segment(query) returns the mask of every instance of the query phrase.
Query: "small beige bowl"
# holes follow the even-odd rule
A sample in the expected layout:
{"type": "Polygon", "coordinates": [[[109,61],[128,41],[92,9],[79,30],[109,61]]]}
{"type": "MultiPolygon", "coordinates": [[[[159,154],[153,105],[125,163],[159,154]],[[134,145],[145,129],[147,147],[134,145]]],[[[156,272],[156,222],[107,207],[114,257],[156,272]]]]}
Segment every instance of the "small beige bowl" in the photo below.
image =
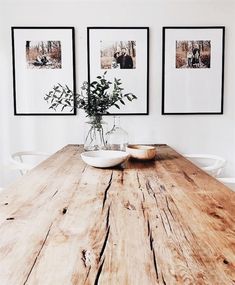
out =
{"type": "Polygon", "coordinates": [[[131,158],[142,160],[151,160],[155,158],[156,154],[156,149],[154,146],[142,145],[128,145],[125,151],[129,153],[131,158]]]}

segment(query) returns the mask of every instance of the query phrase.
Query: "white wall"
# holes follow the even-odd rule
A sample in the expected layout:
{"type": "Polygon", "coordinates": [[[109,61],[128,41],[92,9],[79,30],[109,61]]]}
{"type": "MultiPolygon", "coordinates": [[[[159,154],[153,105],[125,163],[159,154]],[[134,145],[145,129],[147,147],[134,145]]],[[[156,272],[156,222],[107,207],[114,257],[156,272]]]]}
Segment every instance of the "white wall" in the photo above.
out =
{"type": "Polygon", "coordinates": [[[10,153],[18,150],[29,149],[36,149],[53,152],[69,143],[83,143],[83,127],[84,115],[61,117],[13,116],[12,70],[11,47],[11,26],[74,26],[76,41],[76,62],[77,86],[80,86],[82,81],[87,79],[86,46],[86,26],[150,26],[150,116],[125,116],[121,118],[122,124],[128,132],[133,143],[167,143],[178,151],[184,153],[211,153],[223,156],[228,160],[226,174],[235,175],[235,152],[234,148],[235,136],[234,126],[235,118],[235,101],[234,97],[235,89],[234,71],[235,55],[235,26],[234,22],[235,8],[234,1],[200,1],[196,0],[174,1],[164,0],[150,1],[112,1],[105,0],[65,1],[39,1],[0,0],[0,136],[0,163],[6,163],[10,153]],[[198,116],[161,116],[161,94],[162,26],[171,26],[189,26],[226,25],[225,70],[224,107],[224,115],[198,116]]]}

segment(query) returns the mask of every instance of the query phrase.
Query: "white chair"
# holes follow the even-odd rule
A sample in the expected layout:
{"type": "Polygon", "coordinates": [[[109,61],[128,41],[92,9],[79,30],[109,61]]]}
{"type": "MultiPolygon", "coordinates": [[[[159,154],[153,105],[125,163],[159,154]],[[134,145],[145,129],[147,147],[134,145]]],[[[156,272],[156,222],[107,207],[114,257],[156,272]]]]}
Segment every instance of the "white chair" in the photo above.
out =
{"type": "Polygon", "coordinates": [[[217,178],[219,181],[228,187],[235,192],[235,177],[228,177],[224,178],[217,178]]]}
{"type": "Polygon", "coordinates": [[[220,157],[215,155],[205,154],[184,154],[184,157],[188,159],[203,170],[207,172],[209,174],[215,177],[218,177],[220,174],[225,165],[226,161],[226,160],[220,157]]]}
{"type": "Polygon", "coordinates": [[[20,151],[22,152],[17,152],[12,154],[11,157],[11,163],[20,171],[21,175],[23,175],[27,173],[27,172],[38,164],[49,156],[49,154],[43,152],[35,151],[20,151]]]}

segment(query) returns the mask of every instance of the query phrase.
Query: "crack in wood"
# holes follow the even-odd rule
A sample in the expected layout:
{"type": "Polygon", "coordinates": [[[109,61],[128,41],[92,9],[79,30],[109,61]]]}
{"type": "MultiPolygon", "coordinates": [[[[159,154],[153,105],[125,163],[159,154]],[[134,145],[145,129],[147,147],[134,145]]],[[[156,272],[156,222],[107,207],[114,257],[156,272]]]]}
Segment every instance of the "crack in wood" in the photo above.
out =
{"type": "Polygon", "coordinates": [[[171,224],[167,215],[165,211],[165,209],[163,209],[163,211],[166,217],[171,233],[172,231],[173,233],[172,229],[171,224]]]}
{"type": "Polygon", "coordinates": [[[144,219],[146,219],[145,212],[145,208],[142,201],[141,202],[141,207],[144,219]]]}
{"type": "Polygon", "coordinates": [[[125,203],[124,206],[126,209],[131,210],[136,210],[135,206],[131,204],[129,200],[127,200],[129,201],[125,203]]]}
{"type": "Polygon", "coordinates": [[[153,190],[151,186],[150,182],[147,178],[146,183],[146,188],[149,194],[153,194],[153,190]]]}
{"type": "Polygon", "coordinates": [[[148,219],[147,223],[148,229],[148,237],[150,234],[150,224],[148,219]]]}
{"type": "Polygon", "coordinates": [[[147,179],[146,183],[146,187],[147,191],[150,196],[152,195],[154,198],[158,208],[158,201],[155,193],[148,179],[147,179]]]}
{"type": "MultiPolygon", "coordinates": [[[[178,225],[180,228],[186,241],[190,244],[190,242],[186,234],[185,230],[181,224],[182,223],[178,222],[178,225]]],[[[169,197],[169,200],[172,201],[170,202],[174,204],[175,208],[178,212],[178,213],[181,218],[181,214],[177,206],[172,198],[173,197],[169,197]]],[[[172,216],[172,217],[174,220],[175,221],[176,221],[174,216],[172,215],[169,205],[167,195],[166,197],[167,207],[172,216]]],[[[192,232],[189,230],[188,228],[189,232],[192,232]]]]}
{"type": "Polygon", "coordinates": [[[85,285],[87,280],[88,279],[91,268],[91,266],[90,266],[87,272],[86,277],[83,284],[85,285]]]}
{"type": "Polygon", "coordinates": [[[163,275],[163,272],[162,274],[162,280],[164,285],[167,285],[163,275]]]}
{"type": "Polygon", "coordinates": [[[224,221],[224,219],[218,214],[214,211],[209,211],[208,214],[215,218],[222,220],[223,223],[224,221]]]}
{"type": "Polygon", "coordinates": [[[64,207],[62,211],[62,213],[64,216],[67,212],[68,207],[64,207]]]}
{"type": "Polygon", "coordinates": [[[226,258],[225,260],[224,258],[223,263],[227,265],[228,264],[229,264],[228,260],[226,258]]]}
{"type": "Polygon", "coordinates": [[[83,251],[82,249],[82,258],[81,258],[83,262],[85,268],[89,266],[90,268],[91,264],[91,255],[90,251],[84,249],[83,251]]]}
{"type": "Polygon", "coordinates": [[[58,190],[56,190],[52,196],[52,199],[58,192],[58,190]]]}
{"type": "Polygon", "coordinates": [[[107,243],[110,231],[110,226],[109,226],[107,231],[106,234],[103,245],[100,252],[99,257],[99,263],[101,259],[105,250],[107,243]]]}
{"type": "Polygon", "coordinates": [[[109,224],[109,220],[110,214],[111,202],[110,204],[107,212],[106,221],[106,230],[108,230],[109,224]]]}
{"type": "Polygon", "coordinates": [[[161,213],[160,215],[161,221],[166,234],[167,234],[168,237],[168,234],[164,223],[161,213]]]}
{"type": "Polygon", "coordinates": [[[124,178],[124,172],[122,170],[121,175],[121,177],[120,181],[123,186],[124,178]]]}
{"type": "Polygon", "coordinates": [[[109,182],[108,181],[108,186],[106,188],[104,192],[104,195],[102,207],[102,211],[103,211],[105,204],[105,203],[107,199],[107,194],[110,187],[111,187],[113,175],[113,171],[112,171],[109,182]]]}
{"type": "Polygon", "coordinates": [[[190,178],[186,172],[182,171],[183,174],[185,179],[189,182],[193,184],[195,186],[197,186],[193,179],[191,177],[190,178]]]}
{"type": "Polygon", "coordinates": [[[216,205],[216,208],[223,209],[224,209],[224,207],[220,205],[216,205]]]}
{"type": "Polygon", "coordinates": [[[169,202],[167,196],[165,196],[165,197],[167,208],[170,214],[174,221],[175,221],[175,218],[169,206],[169,202]]]}
{"type": "Polygon", "coordinates": [[[166,189],[164,185],[160,184],[159,186],[160,192],[166,192],[166,189]]]}
{"type": "Polygon", "coordinates": [[[26,279],[23,284],[24,285],[27,283],[30,276],[33,270],[38,258],[39,257],[44,246],[48,238],[51,228],[53,224],[52,222],[51,224],[44,239],[42,243],[42,245],[38,253],[35,258],[33,263],[28,274],[27,275],[26,279]]]}
{"type": "Polygon", "coordinates": [[[145,201],[145,196],[141,185],[139,175],[137,171],[136,175],[137,177],[138,187],[142,194],[143,200],[144,203],[145,201]]]}
{"type": "Polygon", "coordinates": [[[149,225],[149,229],[150,231],[149,236],[150,248],[152,253],[154,266],[156,277],[158,281],[159,278],[158,270],[157,266],[156,257],[155,251],[153,245],[153,241],[155,240],[153,240],[151,227],[149,225]]]}
{"type": "Polygon", "coordinates": [[[138,171],[136,173],[138,185],[139,189],[141,189],[141,185],[138,171]]]}
{"type": "Polygon", "coordinates": [[[82,173],[84,173],[87,167],[87,165],[83,168],[82,173]]]}
{"type": "Polygon", "coordinates": [[[99,284],[98,281],[99,283],[99,278],[102,271],[103,265],[105,260],[105,258],[99,267],[96,275],[96,276],[95,280],[94,285],[98,285],[99,284]]]}

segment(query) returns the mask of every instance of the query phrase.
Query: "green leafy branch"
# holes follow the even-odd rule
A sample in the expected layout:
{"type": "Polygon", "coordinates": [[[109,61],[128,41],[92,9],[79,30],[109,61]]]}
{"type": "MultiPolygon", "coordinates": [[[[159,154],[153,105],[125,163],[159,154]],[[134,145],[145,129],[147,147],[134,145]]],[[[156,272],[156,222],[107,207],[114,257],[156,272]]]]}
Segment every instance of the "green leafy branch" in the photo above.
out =
{"type": "Polygon", "coordinates": [[[87,116],[101,116],[109,113],[108,111],[110,107],[114,106],[120,110],[120,104],[125,105],[125,100],[132,101],[137,98],[133,93],[129,93],[123,94],[123,91],[121,79],[114,78],[114,82],[113,83],[109,81],[105,78],[106,72],[101,76],[97,76],[96,80],[89,84],[86,80],[82,85],[80,94],[74,94],[71,90],[67,85],[64,86],[58,83],[48,94],[46,94],[44,98],[50,105],[49,109],[52,109],[56,111],[59,106],[62,112],[65,108],[69,108],[71,112],[75,109],[83,109],[87,114],[87,116]]]}

